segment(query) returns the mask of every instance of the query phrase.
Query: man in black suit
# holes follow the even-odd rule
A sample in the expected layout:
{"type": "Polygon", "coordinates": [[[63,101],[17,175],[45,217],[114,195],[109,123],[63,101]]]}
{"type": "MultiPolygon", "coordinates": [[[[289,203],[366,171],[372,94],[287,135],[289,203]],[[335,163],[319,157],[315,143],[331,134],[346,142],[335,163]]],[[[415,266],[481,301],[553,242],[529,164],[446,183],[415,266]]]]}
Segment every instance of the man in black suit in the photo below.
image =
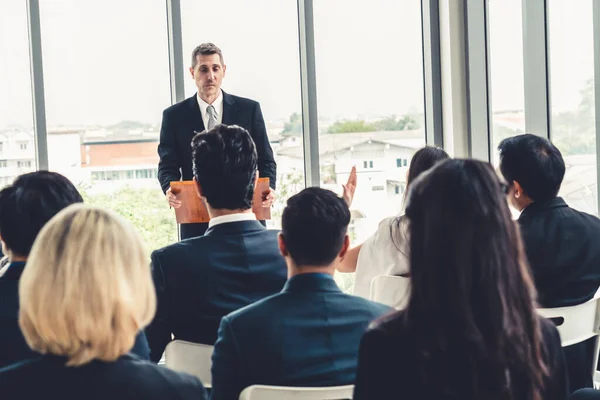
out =
{"type": "MultiPolygon", "coordinates": [[[[74,203],[83,202],[81,195],[68,179],[57,173],[45,171],[39,171],[22,175],[16,178],[14,182],[0,191],[0,237],[3,250],[9,261],[8,266],[2,266],[0,280],[0,368],[32,357],[36,354],[26,344],[18,324],[19,303],[18,288],[20,278],[24,270],[29,253],[38,234],[44,225],[61,210],[74,203]]],[[[148,359],[149,355],[148,345],[144,335],[140,334],[132,351],[143,358],[148,359]]]]}
{"type": "Polygon", "coordinates": [[[237,126],[218,125],[211,130],[196,135],[192,142],[193,174],[197,192],[206,206],[211,219],[205,235],[183,241],[152,252],[152,271],[157,293],[158,304],[155,319],[146,330],[153,361],[158,361],[171,338],[179,339],[212,345],[216,339],[217,330],[222,316],[277,292],[281,290],[287,278],[285,262],[277,247],[277,231],[268,230],[257,221],[251,209],[254,187],[258,178],[256,149],[251,137],[247,131],[237,126]]]}
{"type": "Polygon", "coordinates": [[[282,231],[279,236],[279,248],[286,260],[290,278],[281,292],[227,315],[222,319],[213,355],[211,400],[237,400],[243,388],[256,384],[283,386],[332,386],[353,384],[357,365],[359,341],[371,321],[392,310],[388,307],[362,298],[345,294],[338,288],[333,278],[334,272],[349,248],[347,229],[350,219],[350,212],[344,200],[331,191],[315,187],[306,189],[289,199],[282,217],[282,231]]]}
{"type": "MultiPolygon", "coordinates": [[[[204,43],[195,48],[192,54],[192,65],[189,69],[199,91],[195,95],[166,109],[163,114],[158,151],[160,159],[158,167],[158,179],[170,205],[176,209],[182,204],[170,190],[170,181],[192,180],[192,163],[190,142],[196,133],[214,128],[217,124],[238,125],[248,130],[255,144],[258,157],[258,170],[260,177],[269,177],[271,191],[264,196],[263,207],[270,207],[274,200],[276,184],[276,165],[268,138],[259,102],[226,93],[220,89],[226,69],[221,50],[212,43],[204,43]]],[[[203,235],[208,226],[205,222],[200,224],[182,224],[180,228],[181,239],[203,235]]]]}
{"type": "MultiPolygon", "coordinates": [[[[508,197],[510,203],[521,213],[518,220],[527,256],[538,293],[538,300],[541,307],[549,308],[571,306],[585,302],[593,298],[600,285],[600,219],[588,214],[570,208],[561,197],[557,197],[565,172],[565,163],[559,150],[547,139],[532,134],[525,134],[505,139],[499,144],[500,158],[500,170],[510,186],[508,197]]],[[[588,343],[566,347],[565,351],[571,390],[592,385],[591,368],[593,354],[588,343]]]]}

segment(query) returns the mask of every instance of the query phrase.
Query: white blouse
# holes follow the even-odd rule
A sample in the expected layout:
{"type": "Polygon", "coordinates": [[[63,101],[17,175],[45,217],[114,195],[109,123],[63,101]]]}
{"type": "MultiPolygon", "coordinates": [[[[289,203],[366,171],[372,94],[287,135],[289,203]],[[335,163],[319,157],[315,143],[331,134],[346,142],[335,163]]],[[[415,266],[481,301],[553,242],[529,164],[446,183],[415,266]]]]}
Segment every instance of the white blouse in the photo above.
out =
{"type": "Polygon", "coordinates": [[[406,231],[402,226],[398,227],[398,221],[397,217],[389,217],[381,221],[376,232],[363,243],[358,255],[354,291],[354,295],[369,299],[371,279],[379,275],[397,275],[409,273],[408,247],[406,231]]]}

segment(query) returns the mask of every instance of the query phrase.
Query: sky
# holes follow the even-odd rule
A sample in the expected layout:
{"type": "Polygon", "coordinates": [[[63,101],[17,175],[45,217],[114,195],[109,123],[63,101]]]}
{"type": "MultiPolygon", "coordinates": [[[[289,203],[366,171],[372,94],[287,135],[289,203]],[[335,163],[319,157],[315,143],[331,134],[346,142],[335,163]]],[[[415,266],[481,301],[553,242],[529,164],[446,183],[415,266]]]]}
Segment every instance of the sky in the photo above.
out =
{"type": "MultiPolygon", "coordinates": [[[[170,105],[166,13],[165,0],[40,0],[47,126],[110,125],[125,119],[155,124],[160,123],[163,109],[170,105]]],[[[416,0],[315,0],[314,7],[318,112],[321,117],[350,119],[379,117],[410,112],[423,113],[423,83],[420,2],[416,0]]],[[[217,1],[181,0],[184,64],[188,68],[191,50],[201,42],[212,41],[222,48],[227,69],[223,90],[260,101],[266,121],[284,120],[301,107],[297,12],[296,0],[221,0],[217,1]]],[[[552,107],[558,111],[577,107],[581,86],[593,73],[592,0],[549,0],[552,107]]],[[[31,96],[25,0],[0,0],[0,128],[9,125],[31,126],[31,96]]],[[[521,0],[489,0],[493,111],[523,108],[521,0]]],[[[194,83],[185,70],[186,96],[194,95],[194,83]]]]}

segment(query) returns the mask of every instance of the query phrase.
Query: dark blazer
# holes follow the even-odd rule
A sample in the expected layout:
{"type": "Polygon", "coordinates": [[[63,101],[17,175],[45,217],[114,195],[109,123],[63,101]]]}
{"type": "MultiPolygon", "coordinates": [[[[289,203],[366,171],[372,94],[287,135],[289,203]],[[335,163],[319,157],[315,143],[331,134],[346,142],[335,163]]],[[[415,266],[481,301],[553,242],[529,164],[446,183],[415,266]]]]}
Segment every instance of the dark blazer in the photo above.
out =
{"type": "Polygon", "coordinates": [[[116,362],[106,362],[95,360],[80,367],[65,367],[66,358],[50,355],[44,355],[0,370],[0,400],[32,400],[45,399],[78,400],[84,399],[95,400],[168,400],[201,400],[207,397],[204,387],[198,379],[190,375],[176,372],[139,359],[132,355],[121,356],[116,362]]]}
{"type": "Polygon", "coordinates": [[[600,390],[590,389],[581,389],[572,394],[569,400],[600,400],[600,390]]]}
{"type": "MultiPolygon", "coordinates": [[[[518,220],[525,249],[538,293],[538,300],[541,306],[548,308],[569,306],[582,303],[592,298],[600,285],[600,218],[572,209],[562,199],[558,197],[546,202],[535,202],[524,209],[518,220]]],[[[566,347],[565,352],[571,390],[592,386],[591,367],[593,363],[593,339],[582,343],[566,347]]]]}
{"type": "MultiPolygon", "coordinates": [[[[158,149],[160,159],[158,167],[158,176],[163,192],[166,192],[171,181],[188,180],[193,179],[191,152],[191,142],[195,132],[200,132],[205,130],[196,94],[193,96],[164,110],[158,149]]],[[[260,177],[268,177],[272,188],[276,188],[276,165],[267,135],[266,128],[259,103],[249,99],[228,94],[223,91],[223,112],[222,123],[228,125],[238,125],[248,130],[255,143],[258,157],[258,169],[260,177]]]]}
{"type": "Polygon", "coordinates": [[[292,277],[286,284],[282,292],[223,317],[219,330],[219,336],[213,352],[211,400],[236,400],[245,387],[255,384],[294,386],[328,386],[352,384],[354,380],[360,339],[370,322],[381,315],[391,311],[389,307],[358,297],[342,293],[331,276],[327,274],[315,273],[292,277]]]}
{"type": "Polygon", "coordinates": [[[600,285],[600,219],[588,214],[574,210],[567,205],[562,198],[558,197],[546,202],[535,202],[525,208],[518,219],[525,248],[538,293],[538,300],[541,306],[547,308],[568,306],[582,303],[592,298],[600,285]]]}
{"type": "MultiPolygon", "coordinates": [[[[376,323],[365,334],[361,340],[357,374],[353,400],[390,399],[395,398],[409,400],[434,399],[438,400],[451,399],[469,399],[471,394],[470,381],[465,379],[462,366],[466,361],[462,356],[464,351],[456,346],[448,346],[448,359],[435,359],[435,365],[439,367],[438,372],[441,376],[424,376],[419,366],[423,361],[423,354],[419,351],[415,335],[405,327],[402,310],[376,323]],[[449,395],[440,384],[441,379],[453,385],[453,395],[449,395]]],[[[550,376],[546,379],[542,400],[565,400],[570,392],[567,379],[559,334],[551,322],[540,318],[545,361],[549,368],[550,376]]],[[[519,399],[525,400],[524,391],[519,385],[520,376],[517,371],[515,392],[519,399]]]]}
{"type": "MultiPolygon", "coordinates": [[[[0,368],[38,355],[27,346],[18,324],[19,304],[19,299],[18,290],[19,280],[25,267],[25,262],[14,262],[9,265],[8,269],[0,279],[0,368]]],[[[141,358],[148,360],[150,351],[145,335],[142,331],[136,339],[134,347],[131,351],[136,354],[141,358]]]]}
{"type": "Polygon", "coordinates": [[[158,300],[156,316],[146,331],[151,351],[151,360],[158,361],[171,339],[171,333],[177,339],[206,344],[214,344],[221,318],[231,312],[280,291],[285,283],[287,276],[287,269],[285,261],[279,252],[277,241],[277,230],[268,230],[257,221],[240,221],[216,225],[209,229],[204,236],[189,239],[152,252],[152,271],[158,300]]]}

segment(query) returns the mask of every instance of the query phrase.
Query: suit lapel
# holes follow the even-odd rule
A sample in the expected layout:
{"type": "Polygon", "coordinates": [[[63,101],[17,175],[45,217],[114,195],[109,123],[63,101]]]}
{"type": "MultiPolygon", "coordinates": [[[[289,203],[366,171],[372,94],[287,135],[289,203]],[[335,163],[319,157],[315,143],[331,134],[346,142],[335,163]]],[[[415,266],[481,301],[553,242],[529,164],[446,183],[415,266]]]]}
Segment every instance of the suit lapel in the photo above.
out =
{"type": "Polygon", "coordinates": [[[223,91],[223,114],[222,123],[226,125],[231,125],[236,124],[235,117],[238,113],[237,108],[235,101],[232,96],[228,94],[223,91]]]}
{"type": "Polygon", "coordinates": [[[205,130],[200,109],[198,103],[197,98],[197,94],[188,99],[189,105],[189,114],[190,116],[188,120],[191,124],[190,128],[191,130],[190,134],[194,137],[194,132],[201,132],[205,130]]]}

